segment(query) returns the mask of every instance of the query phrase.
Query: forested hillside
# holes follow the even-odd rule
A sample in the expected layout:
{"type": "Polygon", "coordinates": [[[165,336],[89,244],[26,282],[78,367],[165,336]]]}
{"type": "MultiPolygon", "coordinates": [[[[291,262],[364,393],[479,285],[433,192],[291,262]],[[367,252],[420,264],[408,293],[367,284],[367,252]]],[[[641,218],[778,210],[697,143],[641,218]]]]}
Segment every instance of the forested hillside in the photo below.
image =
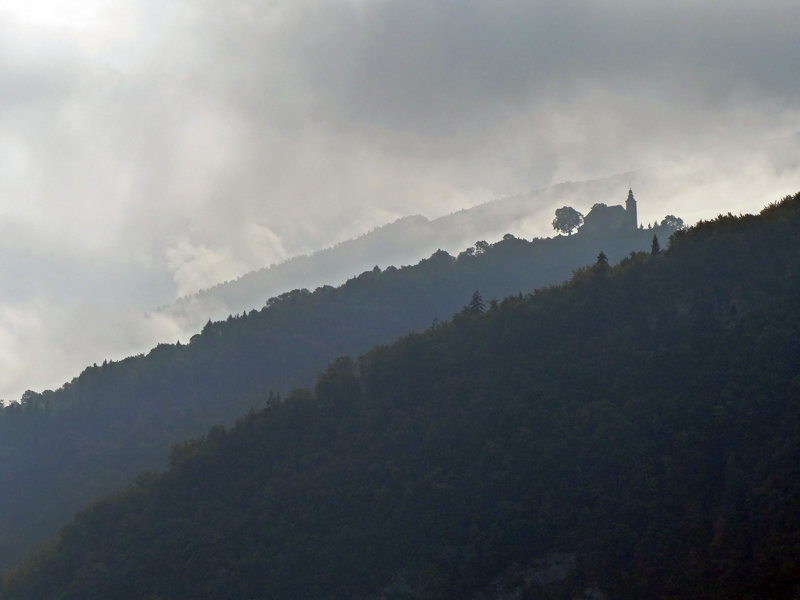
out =
{"type": "MultiPolygon", "coordinates": [[[[125,484],[140,470],[163,468],[170,445],[203,433],[215,423],[230,424],[249,409],[262,407],[270,392],[283,393],[298,385],[312,385],[316,373],[339,355],[355,355],[408,332],[427,328],[435,319],[446,320],[479,290],[487,300],[527,291],[565,279],[575,267],[589,263],[601,248],[615,260],[635,249],[649,247],[653,231],[644,230],[618,235],[560,238],[527,241],[509,236],[494,244],[482,242],[455,258],[441,251],[413,267],[368,271],[340,286],[288,292],[269,300],[263,309],[209,324],[186,345],[159,345],[148,354],[89,368],[59,390],[25,394],[20,404],[11,404],[0,412],[0,477],[5,491],[0,495],[0,566],[6,567],[34,542],[48,538],[76,511],[125,484]]],[[[669,230],[658,230],[665,241],[669,230]]]]}
{"type": "MultiPolygon", "coordinates": [[[[760,216],[722,217],[677,234],[665,252],[632,254],[613,268],[601,257],[564,285],[484,305],[478,297],[450,320],[354,359],[334,360],[311,391],[296,391],[245,417],[230,429],[212,428],[203,439],[175,446],[166,473],[142,475],[127,489],[79,514],[47,548],[3,580],[2,599],[157,598],[616,598],[797,598],[800,593],[800,302],[800,194],[765,209],[760,216]]],[[[212,326],[194,344],[215,339],[212,326]]]]}
{"type": "MultiPolygon", "coordinates": [[[[573,204],[586,211],[594,200],[614,198],[630,180],[633,174],[628,173],[603,179],[563,183],[533,192],[499,199],[430,220],[420,215],[409,216],[375,229],[364,235],[308,255],[297,256],[278,264],[245,274],[240,277],[197,292],[158,310],[190,331],[198,330],[209,318],[218,319],[260,306],[265,298],[296,288],[314,288],[324,284],[337,285],[353,275],[377,265],[383,267],[411,264],[441,248],[455,254],[476,240],[497,240],[507,232],[528,238],[532,232],[548,231],[552,213],[546,207],[573,204]]],[[[566,255],[560,264],[555,256],[550,268],[561,274],[558,282],[567,277],[575,267],[585,265],[585,261],[575,263],[566,255]]],[[[638,244],[629,247],[630,239],[624,236],[623,254],[637,248],[638,244]]],[[[664,231],[663,243],[671,232],[664,231]]]]}

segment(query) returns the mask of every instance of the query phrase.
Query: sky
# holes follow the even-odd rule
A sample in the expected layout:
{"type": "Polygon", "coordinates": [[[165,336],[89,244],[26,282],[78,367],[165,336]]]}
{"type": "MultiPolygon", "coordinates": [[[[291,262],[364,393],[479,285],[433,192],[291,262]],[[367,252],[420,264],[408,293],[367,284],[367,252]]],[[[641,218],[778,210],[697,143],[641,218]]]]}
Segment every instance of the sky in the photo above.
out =
{"type": "Polygon", "coordinates": [[[795,0],[650,2],[646,0],[484,0],[3,0],[0,15],[0,398],[15,399],[26,389],[56,388],[92,363],[145,350],[159,341],[176,341],[183,333],[169,320],[146,312],[178,297],[284,259],[345,240],[410,213],[435,217],[483,202],[556,184],[629,172],[647,173],[663,187],[647,190],[670,201],[658,208],[692,222],[724,212],[750,212],[799,189],[800,80],[795,75],[800,52],[800,4],[795,0]]]}

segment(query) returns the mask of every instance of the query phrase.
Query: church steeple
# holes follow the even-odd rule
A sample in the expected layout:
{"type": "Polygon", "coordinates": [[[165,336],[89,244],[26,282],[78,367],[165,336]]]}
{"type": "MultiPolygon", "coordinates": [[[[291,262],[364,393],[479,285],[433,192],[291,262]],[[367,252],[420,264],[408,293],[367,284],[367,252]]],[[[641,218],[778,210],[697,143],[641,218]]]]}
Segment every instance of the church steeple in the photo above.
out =
{"type": "Polygon", "coordinates": [[[638,227],[637,204],[632,191],[632,188],[629,188],[629,192],[627,198],[625,207],[626,211],[626,216],[629,228],[636,230],[638,227]]]}

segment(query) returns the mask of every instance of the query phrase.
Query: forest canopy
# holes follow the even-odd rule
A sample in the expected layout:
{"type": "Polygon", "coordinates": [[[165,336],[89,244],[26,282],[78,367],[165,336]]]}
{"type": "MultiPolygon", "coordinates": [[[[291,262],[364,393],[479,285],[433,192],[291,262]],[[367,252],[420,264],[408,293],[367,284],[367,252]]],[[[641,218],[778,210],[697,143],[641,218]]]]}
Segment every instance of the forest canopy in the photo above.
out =
{"type": "Polygon", "coordinates": [[[760,216],[726,216],[677,232],[665,250],[634,252],[615,266],[600,261],[577,271],[568,283],[486,304],[479,292],[451,319],[360,356],[332,361],[313,387],[266,399],[267,406],[242,418],[232,428],[214,427],[203,438],[176,446],[166,473],[143,475],[126,490],[80,513],[49,546],[3,579],[3,599],[108,597],[125,598],[423,598],[576,597],[591,594],[617,598],[795,598],[800,590],[800,529],[796,508],[800,503],[800,259],[795,238],[800,222],[800,194],[767,207],[760,216]],[[540,577],[542,565],[561,564],[558,577],[540,577]]]}

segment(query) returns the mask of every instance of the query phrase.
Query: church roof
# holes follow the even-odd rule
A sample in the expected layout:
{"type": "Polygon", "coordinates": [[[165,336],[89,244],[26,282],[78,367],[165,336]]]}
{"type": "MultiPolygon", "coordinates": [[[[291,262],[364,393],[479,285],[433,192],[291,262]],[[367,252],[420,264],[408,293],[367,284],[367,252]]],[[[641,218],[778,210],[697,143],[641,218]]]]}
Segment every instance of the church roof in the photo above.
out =
{"type": "Polygon", "coordinates": [[[626,226],[626,211],[624,207],[620,205],[613,205],[609,206],[603,203],[596,203],[584,218],[584,223],[581,229],[586,232],[615,229],[626,226]]]}

